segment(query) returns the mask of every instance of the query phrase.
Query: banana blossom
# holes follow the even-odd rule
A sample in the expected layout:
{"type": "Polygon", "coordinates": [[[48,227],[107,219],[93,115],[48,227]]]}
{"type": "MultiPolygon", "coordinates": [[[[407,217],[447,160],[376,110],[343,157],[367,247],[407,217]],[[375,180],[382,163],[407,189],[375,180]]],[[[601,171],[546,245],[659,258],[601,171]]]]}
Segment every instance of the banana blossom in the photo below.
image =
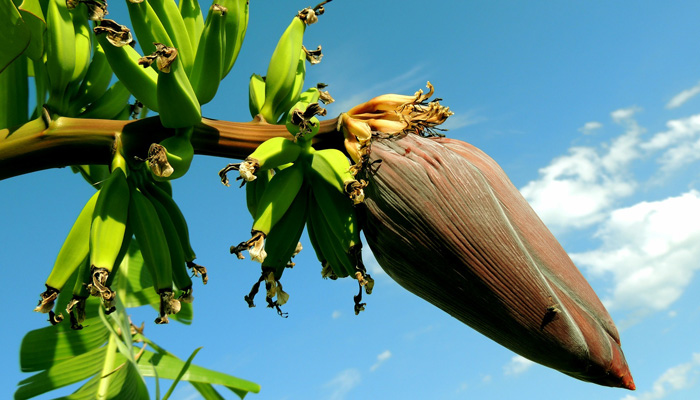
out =
{"type": "MultiPolygon", "coordinates": [[[[361,168],[358,173],[368,182],[362,213],[365,237],[378,262],[388,275],[405,288],[500,344],[531,360],[581,380],[603,385],[634,390],[635,386],[620,345],[619,335],[612,319],[590,286],[558,242],[494,160],[471,144],[442,137],[423,137],[410,129],[388,136],[377,131],[356,115],[366,114],[369,102],[353,116],[345,117],[346,145],[361,168]],[[370,131],[370,137],[353,135],[363,130],[370,131]]],[[[440,117],[449,116],[449,110],[438,106],[420,106],[440,117]]]]}

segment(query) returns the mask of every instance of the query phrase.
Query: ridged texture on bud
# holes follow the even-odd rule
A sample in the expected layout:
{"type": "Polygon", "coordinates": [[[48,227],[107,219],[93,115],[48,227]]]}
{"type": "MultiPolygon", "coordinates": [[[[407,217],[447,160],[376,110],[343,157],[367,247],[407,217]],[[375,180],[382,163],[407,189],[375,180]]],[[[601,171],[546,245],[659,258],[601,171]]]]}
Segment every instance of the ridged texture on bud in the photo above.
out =
{"type": "Polygon", "coordinates": [[[407,135],[400,138],[372,141],[369,162],[382,160],[381,164],[370,164],[364,169],[369,183],[366,189],[364,227],[366,239],[382,268],[399,284],[500,344],[534,361],[579,379],[604,385],[631,389],[635,387],[620,345],[619,336],[614,323],[594,292],[560,245],[498,165],[488,156],[469,144],[455,140],[407,135]]]}

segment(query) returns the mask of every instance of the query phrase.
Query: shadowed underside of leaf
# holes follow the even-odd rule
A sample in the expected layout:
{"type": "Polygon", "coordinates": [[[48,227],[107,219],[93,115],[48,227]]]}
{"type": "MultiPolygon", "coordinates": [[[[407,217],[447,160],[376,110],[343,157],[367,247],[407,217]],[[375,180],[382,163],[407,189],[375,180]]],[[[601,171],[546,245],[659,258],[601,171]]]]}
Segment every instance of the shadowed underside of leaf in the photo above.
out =
{"type": "MultiPolygon", "coordinates": [[[[149,395],[143,379],[147,376],[174,380],[170,393],[179,380],[189,381],[207,400],[223,398],[212,385],[222,385],[243,398],[249,392],[259,392],[259,385],[230,375],[191,364],[194,353],[187,362],[180,360],[139,333],[138,338],[145,340],[154,352],[146,350],[138,357],[141,348],[129,345],[134,338],[128,333],[126,337],[129,342],[123,342],[122,332],[131,332],[124,304],[118,302],[117,311],[109,317],[98,311],[102,306],[99,299],[91,296],[86,305],[87,318],[83,323],[83,330],[72,330],[67,322],[31,331],[24,337],[20,351],[20,365],[23,372],[38,372],[21,382],[15,394],[15,399],[26,399],[80,382],[85,381],[74,393],[61,399],[81,400],[94,399],[100,389],[108,399],[148,399],[149,395]],[[101,385],[103,375],[108,377],[107,385],[101,385]]],[[[136,241],[131,241],[132,246],[120,267],[119,272],[129,271],[124,284],[129,292],[124,297],[126,307],[136,307],[148,304],[157,308],[160,300],[153,288],[153,283],[147,273],[136,241]]],[[[192,319],[192,305],[185,303],[176,320],[189,324],[192,319]]],[[[65,290],[56,301],[56,310],[63,310],[71,297],[71,290],[65,290]]],[[[73,287],[75,275],[65,286],[73,287]]],[[[124,275],[119,275],[115,281],[115,287],[120,285],[119,280],[124,275]]]]}

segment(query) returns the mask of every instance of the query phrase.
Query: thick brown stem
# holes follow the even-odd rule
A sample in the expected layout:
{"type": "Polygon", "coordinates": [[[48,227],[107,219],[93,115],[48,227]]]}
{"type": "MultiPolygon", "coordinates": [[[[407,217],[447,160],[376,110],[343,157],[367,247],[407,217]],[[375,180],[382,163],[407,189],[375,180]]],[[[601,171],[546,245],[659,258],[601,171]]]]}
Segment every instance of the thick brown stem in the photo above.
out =
{"type": "MultiPolygon", "coordinates": [[[[150,144],[156,143],[173,134],[173,130],[162,127],[158,117],[154,117],[132,121],[98,120],[58,117],[47,125],[41,118],[29,122],[19,127],[0,130],[0,180],[40,170],[83,164],[108,164],[111,160],[113,144],[117,136],[120,136],[125,150],[129,156],[145,157],[150,144]]],[[[261,143],[269,138],[288,135],[285,125],[274,125],[256,122],[243,123],[208,119],[204,118],[201,124],[196,127],[192,140],[196,154],[222,157],[234,159],[243,159],[261,143]]],[[[337,118],[321,122],[320,132],[314,139],[314,146],[318,148],[343,148],[343,136],[336,130],[337,118]]]]}

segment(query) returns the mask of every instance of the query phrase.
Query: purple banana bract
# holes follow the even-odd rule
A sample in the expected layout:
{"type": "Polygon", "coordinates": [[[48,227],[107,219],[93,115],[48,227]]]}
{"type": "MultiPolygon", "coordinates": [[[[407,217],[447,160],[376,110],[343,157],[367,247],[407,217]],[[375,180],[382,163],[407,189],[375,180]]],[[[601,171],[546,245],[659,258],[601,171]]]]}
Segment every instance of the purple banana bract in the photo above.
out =
{"type": "Polygon", "coordinates": [[[373,139],[369,152],[369,162],[363,171],[368,181],[363,218],[366,239],[382,268],[402,286],[502,345],[527,358],[581,380],[608,386],[635,389],[634,383],[620,345],[618,332],[610,316],[590,286],[558,242],[494,160],[470,144],[446,138],[429,138],[408,134],[388,139],[373,139]]]}

